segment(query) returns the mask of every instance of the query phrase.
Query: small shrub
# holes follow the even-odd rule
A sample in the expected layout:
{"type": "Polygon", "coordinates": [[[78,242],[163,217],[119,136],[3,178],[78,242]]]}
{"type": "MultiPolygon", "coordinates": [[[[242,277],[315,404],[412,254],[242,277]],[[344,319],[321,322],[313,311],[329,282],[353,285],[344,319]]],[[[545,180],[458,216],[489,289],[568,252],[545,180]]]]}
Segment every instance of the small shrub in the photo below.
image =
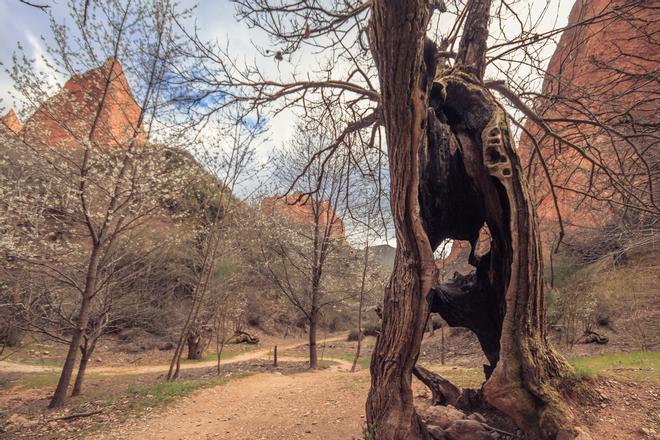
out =
{"type": "Polygon", "coordinates": [[[381,333],[380,332],[381,327],[380,323],[367,323],[363,328],[363,335],[366,336],[376,336],[381,333]]]}
{"type": "Polygon", "coordinates": [[[249,316],[247,319],[247,323],[249,326],[256,327],[260,327],[261,323],[261,317],[257,315],[252,315],[254,316],[249,316]]]}
{"type": "MultiPolygon", "coordinates": [[[[358,333],[359,333],[357,329],[352,329],[351,331],[350,329],[347,339],[347,341],[351,342],[353,341],[357,341],[358,339],[358,333]]],[[[364,335],[363,336],[364,338],[364,335]]]]}
{"type": "Polygon", "coordinates": [[[432,327],[434,330],[442,328],[443,324],[443,320],[442,319],[439,315],[435,314],[431,314],[430,318],[432,327]]]}
{"type": "Polygon", "coordinates": [[[598,316],[597,319],[597,324],[602,327],[607,327],[610,325],[610,321],[609,316],[598,316]]]}
{"type": "MultiPolygon", "coordinates": [[[[371,336],[376,337],[380,332],[380,323],[368,323],[363,326],[362,331],[362,339],[366,336],[371,336]]],[[[347,339],[349,341],[358,341],[358,329],[353,329],[349,331],[347,339]]]]}

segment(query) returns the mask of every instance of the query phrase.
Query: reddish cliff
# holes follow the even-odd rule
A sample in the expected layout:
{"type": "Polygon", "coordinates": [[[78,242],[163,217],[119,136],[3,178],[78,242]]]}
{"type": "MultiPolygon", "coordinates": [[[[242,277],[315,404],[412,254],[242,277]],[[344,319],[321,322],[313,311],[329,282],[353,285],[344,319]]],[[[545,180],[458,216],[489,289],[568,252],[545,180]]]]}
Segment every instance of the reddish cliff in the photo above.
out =
{"type": "Polygon", "coordinates": [[[0,124],[14,133],[17,134],[22,130],[23,126],[21,122],[18,118],[13,110],[9,110],[4,116],[0,117],[0,124]]]}
{"type": "MultiPolygon", "coordinates": [[[[660,58],[653,37],[660,30],[660,26],[651,3],[620,0],[577,0],[570,14],[568,28],[562,35],[548,68],[541,95],[534,108],[547,122],[552,131],[572,143],[574,147],[558,141],[530,120],[525,127],[536,140],[554,183],[567,234],[583,233],[617,221],[626,203],[647,204],[652,196],[652,181],[659,165],[657,149],[649,148],[652,135],[648,128],[657,125],[657,75],[660,58]]],[[[530,136],[522,135],[520,153],[524,164],[530,164],[529,173],[536,195],[546,246],[557,238],[557,216],[545,174],[530,136]]]]}
{"type": "MultiPolygon", "coordinates": [[[[109,59],[101,67],[70,78],[59,92],[45,101],[26,122],[22,133],[27,143],[40,144],[58,148],[78,148],[90,137],[95,120],[96,124],[91,140],[94,144],[103,147],[126,147],[135,136],[141,108],[135,100],[121,66],[117,60],[109,59]]],[[[143,144],[146,138],[143,130],[137,130],[136,143],[143,144]]]]}
{"type": "Polygon", "coordinates": [[[343,221],[336,214],[335,210],[328,201],[324,201],[318,202],[309,197],[298,192],[295,192],[285,197],[276,196],[263,198],[260,205],[260,210],[261,214],[267,216],[278,215],[283,217],[292,222],[308,225],[314,225],[318,215],[318,223],[323,230],[329,224],[329,237],[336,239],[346,239],[343,221]]]}

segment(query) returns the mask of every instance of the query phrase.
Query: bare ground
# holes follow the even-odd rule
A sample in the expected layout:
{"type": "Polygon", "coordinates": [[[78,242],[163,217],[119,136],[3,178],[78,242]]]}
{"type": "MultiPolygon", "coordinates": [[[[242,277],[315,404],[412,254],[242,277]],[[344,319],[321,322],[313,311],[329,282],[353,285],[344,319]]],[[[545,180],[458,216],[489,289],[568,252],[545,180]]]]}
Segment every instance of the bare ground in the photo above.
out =
{"type": "MultiPolygon", "coordinates": [[[[168,407],[153,408],[140,415],[133,412],[123,413],[121,418],[114,419],[109,409],[98,415],[73,421],[48,422],[37,431],[43,434],[45,428],[55,435],[39,435],[40,438],[147,439],[322,439],[326,440],[362,438],[364,422],[364,405],[369,385],[369,372],[365,369],[356,373],[347,373],[351,365],[346,356],[354,345],[343,341],[343,335],[326,340],[325,359],[333,362],[330,367],[314,372],[301,372],[305,367],[305,347],[299,343],[280,346],[280,361],[293,367],[275,371],[271,368],[256,368],[270,365],[269,350],[255,350],[222,362],[233,373],[249,372],[257,374],[232,380],[225,384],[197,390],[168,407]]],[[[593,401],[581,401],[576,408],[577,413],[590,430],[594,439],[657,439],[660,431],[660,390],[657,380],[618,380],[603,377],[594,383],[597,393],[593,401]]],[[[117,385],[123,380],[136,381],[141,373],[150,384],[166,369],[167,365],[133,366],[122,367],[99,367],[95,369],[112,386],[125,388],[127,384],[117,385]]],[[[482,380],[481,371],[473,366],[450,365],[442,366],[428,360],[425,364],[459,385],[478,387],[482,380]]],[[[24,413],[31,422],[39,417],[54,417],[45,411],[48,390],[21,390],[20,401],[37,401],[34,414],[24,413]]],[[[215,362],[184,363],[184,377],[199,374],[213,366],[215,362]]],[[[430,393],[415,380],[414,389],[417,403],[423,405],[430,393]]],[[[12,397],[13,390],[6,395],[4,409],[14,412],[14,404],[6,405],[12,397]]],[[[19,438],[34,438],[24,431],[12,431],[19,438]]],[[[469,364],[479,365],[480,359],[470,358],[469,364]]],[[[367,354],[373,344],[366,340],[367,354]]],[[[90,393],[95,390],[90,383],[90,393]]],[[[32,366],[25,366],[32,372],[32,366]]]]}
{"type": "Polygon", "coordinates": [[[368,389],[369,377],[366,371],[353,374],[344,371],[351,366],[342,364],[339,368],[292,375],[283,375],[278,373],[260,374],[241,379],[219,387],[202,390],[193,396],[186,398],[149,420],[136,420],[114,431],[99,435],[96,439],[237,439],[344,439],[361,438],[360,434],[364,420],[364,397],[368,389]]]}

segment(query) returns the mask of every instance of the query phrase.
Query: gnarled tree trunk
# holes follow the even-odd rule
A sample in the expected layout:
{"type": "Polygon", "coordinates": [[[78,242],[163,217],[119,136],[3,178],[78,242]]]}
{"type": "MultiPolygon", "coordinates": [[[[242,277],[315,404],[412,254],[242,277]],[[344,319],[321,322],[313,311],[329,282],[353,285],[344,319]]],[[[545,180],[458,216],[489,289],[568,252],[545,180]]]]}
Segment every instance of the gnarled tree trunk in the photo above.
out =
{"type": "Polygon", "coordinates": [[[414,411],[410,383],[429,310],[438,313],[452,326],[468,327],[475,333],[490,364],[485,366],[484,398],[512,418],[531,439],[574,438],[577,434],[570,409],[564,405],[554,385],[570,367],[547,345],[544,327],[544,295],[539,238],[534,210],[509,129],[505,112],[483,83],[490,0],[471,1],[455,67],[435,69],[439,59],[437,47],[424,39],[428,20],[428,2],[420,0],[390,2],[374,1],[371,28],[371,42],[381,81],[382,115],[386,130],[392,186],[391,199],[398,244],[394,270],[384,299],[383,325],[371,363],[372,382],[367,407],[367,419],[379,439],[428,438],[428,434],[414,411]],[[432,252],[446,239],[469,240],[474,245],[484,224],[491,234],[490,250],[481,257],[470,256],[475,272],[443,284],[438,283],[432,252]]]}
{"type": "Polygon", "coordinates": [[[427,90],[428,81],[424,53],[424,34],[430,17],[425,2],[419,1],[374,1],[372,8],[370,43],[380,76],[382,118],[386,129],[391,179],[391,206],[396,231],[397,245],[393,273],[384,296],[382,329],[372,355],[371,370],[371,386],[366,406],[368,423],[380,439],[428,438],[427,431],[414,409],[411,386],[413,368],[417,360],[428,313],[428,296],[438,276],[432,249],[421,222],[419,201],[420,177],[419,154],[426,146],[425,129],[428,103],[427,90]]]}

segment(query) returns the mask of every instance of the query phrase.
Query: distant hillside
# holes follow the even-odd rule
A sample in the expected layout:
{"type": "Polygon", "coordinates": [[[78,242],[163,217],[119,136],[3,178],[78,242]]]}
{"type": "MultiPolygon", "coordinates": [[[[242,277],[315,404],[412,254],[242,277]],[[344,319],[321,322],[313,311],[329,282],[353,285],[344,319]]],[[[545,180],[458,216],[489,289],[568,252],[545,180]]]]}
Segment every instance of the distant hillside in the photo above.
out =
{"type": "Polygon", "coordinates": [[[315,215],[319,215],[319,226],[324,229],[327,222],[331,224],[329,236],[335,239],[346,239],[346,234],[345,227],[341,218],[337,217],[335,209],[329,202],[324,200],[317,203],[308,196],[297,191],[285,196],[278,196],[266,197],[261,200],[260,207],[261,214],[268,216],[277,215],[285,217],[289,221],[302,224],[311,225],[315,224],[315,215]]]}
{"type": "Polygon", "coordinates": [[[374,260],[388,269],[391,269],[393,266],[396,252],[396,248],[386,244],[381,245],[375,245],[370,248],[370,252],[374,260]]]}

